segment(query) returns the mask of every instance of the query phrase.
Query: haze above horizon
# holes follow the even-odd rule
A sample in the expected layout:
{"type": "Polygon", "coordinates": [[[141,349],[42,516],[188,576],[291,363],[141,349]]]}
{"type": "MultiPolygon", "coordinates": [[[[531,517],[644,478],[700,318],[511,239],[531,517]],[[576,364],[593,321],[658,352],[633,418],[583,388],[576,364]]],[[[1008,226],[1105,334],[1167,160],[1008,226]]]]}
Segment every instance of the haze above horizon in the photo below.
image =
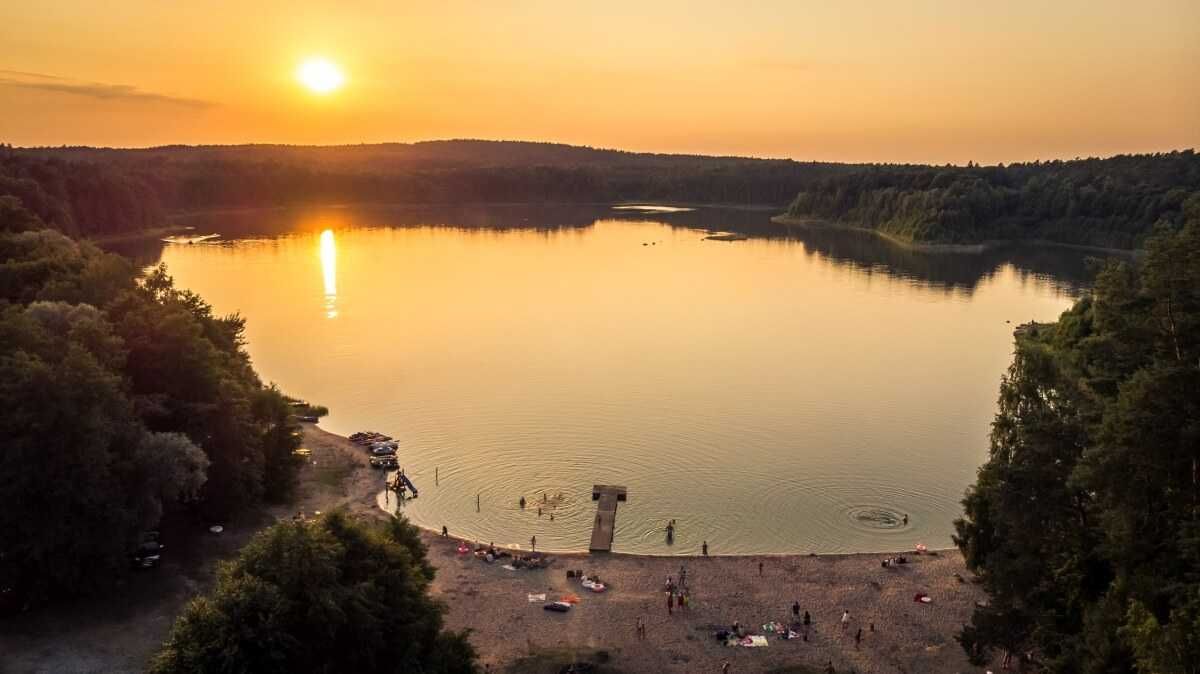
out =
{"type": "Polygon", "coordinates": [[[459,3],[407,7],[381,1],[349,8],[325,4],[213,2],[201,7],[133,0],[110,7],[63,1],[0,8],[0,142],[25,145],[155,146],[169,144],[349,144],[446,138],[525,139],[641,151],[853,162],[989,163],[1162,151],[1200,146],[1200,2],[1157,0],[1133,6],[1123,2],[1008,3],[989,7],[930,0],[899,6],[881,3],[842,8],[814,2],[762,2],[746,8],[716,3],[517,3],[502,9],[459,3]],[[297,68],[316,59],[330,64],[321,81],[297,81],[297,68]]]}

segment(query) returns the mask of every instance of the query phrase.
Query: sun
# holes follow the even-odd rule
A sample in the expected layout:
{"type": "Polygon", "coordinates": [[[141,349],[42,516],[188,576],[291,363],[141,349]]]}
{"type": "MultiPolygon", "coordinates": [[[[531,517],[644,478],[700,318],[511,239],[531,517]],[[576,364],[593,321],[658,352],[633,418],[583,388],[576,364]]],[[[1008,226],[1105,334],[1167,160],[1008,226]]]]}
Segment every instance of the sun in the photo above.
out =
{"type": "Polygon", "coordinates": [[[322,57],[314,57],[306,60],[299,65],[296,72],[297,80],[307,88],[314,93],[324,95],[332,92],[341,87],[345,80],[344,75],[336,64],[322,57]]]}

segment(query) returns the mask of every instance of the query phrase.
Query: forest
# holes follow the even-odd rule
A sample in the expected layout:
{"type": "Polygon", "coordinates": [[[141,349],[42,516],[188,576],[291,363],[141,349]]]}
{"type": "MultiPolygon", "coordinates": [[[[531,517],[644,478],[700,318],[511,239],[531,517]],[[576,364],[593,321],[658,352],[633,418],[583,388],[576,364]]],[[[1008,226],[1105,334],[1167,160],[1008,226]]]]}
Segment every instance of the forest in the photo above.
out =
{"type": "Polygon", "coordinates": [[[1018,330],[1015,357],[1000,387],[999,408],[991,434],[990,455],[967,494],[955,539],[969,567],[979,574],[990,600],[979,607],[958,638],[972,660],[981,664],[998,649],[1052,672],[1154,672],[1158,674],[1196,674],[1200,664],[1200,203],[1195,194],[1182,204],[1186,226],[1158,228],[1146,241],[1146,253],[1137,263],[1108,261],[1099,272],[1092,293],[1078,301],[1056,324],[1028,325],[1018,330]]]}
{"type": "Polygon", "coordinates": [[[1200,158],[1191,150],[1167,153],[991,166],[873,166],[842,174],[821,177],[795,197],[788,210],[789,217],[838,223],[874,230],[906,242],[968,244],[991,241],[1032,240],[1120,249],[1140,248],[1158,223],[1180,224],[1184,202],[1200,193],[1200,158]]]}
{"type": "Polygon", "coordinates": [[[849,165],[722,157],[642,154],[544,143],[474,141],[442,141],[425,143],[319,147],[289,146],[182,146],[146,149],[46,148],[24,149],[0,146],[0,193],[18,196],[37,216],[73,235],[96,237],[163,226],[170,214],[206,210],[315,203],[613,202],[639,200],[784,206],[801,189],[819,177],[852,170],[849,165]]]}
{"type": "Polygon", "coordinates": [[[165,511],[185,507],[201,520],[219,522],[263,500],[282,501],[291,494],[298,465],[299,435],[290,404],[278,390],[259,381],[244,349],[244,321],[238,316],[217,316],[198,295],[176,289],[163,267],[142,276],[130,261],[54,231],[12,195],[0,197],[0,376],[0,434],[5,438],[0,460],[0,498],[7,504],[0,516],[0,611],[21,610],[53,599],[103,592],[122,576],[142,531],[156,527],[165,511]]]}

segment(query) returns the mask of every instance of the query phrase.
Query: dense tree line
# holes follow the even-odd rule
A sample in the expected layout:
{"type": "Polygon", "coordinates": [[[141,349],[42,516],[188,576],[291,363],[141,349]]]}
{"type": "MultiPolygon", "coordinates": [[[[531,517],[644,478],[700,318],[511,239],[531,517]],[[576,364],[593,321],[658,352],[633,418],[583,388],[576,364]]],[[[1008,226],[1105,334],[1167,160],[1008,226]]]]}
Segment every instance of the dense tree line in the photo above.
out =
{"type": "Polygon", "coordinates": [[[27,149],[0,148],[0,194],[14,195],[46,222],[72,234],[97,236],[162,226],[173,212],[313,203],[356,202],[397,203],[536,202],[607,202],[641,200],[783,205],[816,177],[850,170],[850,166],[761,159],[642,154],[541,143],[446,141],[429,143],[330,147],[256,146],[154,148],[146,150],[114,150],[89,148],[27,149]]]}
{"type": "Polygon", "coordinates": [[[428,586],[435,576],[416,528],[397,516],[381,527],[356,523],[337,511],[310,522],[284,522],[261,533],[244,548],[237,559],[222,566],[214,591],[190,602],[149,670],[156,674],[219,672],[227,673],[420,672],[431,674],[469,674],[477,671],[474,652],[464,634],[443,632],[443,608],[429,597],[428,586]]]}
{"type": "Polygon", "coordinates": [[[1111,158],[1014,164],[1009,166],[927,167],[871,167],[841,175],[823,177],[794,198],[788,215],[844,223],[876,230],[910,242],[975,243],[990,240],[1042,240],[1126,249],[1139,247],[1157,223],[1181,223],[1183,203],[1200,193],[1200,158],[1191,150],[1161,154],[1116,156],[1111,158]]]}
{"type": "MultiPolygon", "coordinates": [[[[278,391],[259,382],[243,346],[243,320],[237,316],[217,316],[199,296],[175,288],[162,267],[143,277],[129,261],[49,229],[40,217],[14,196],[0,196],[0,421],[0,577],[0,607],[10,609],[108,587],[127,563],[142,531],[156,524],[164,510],[182,502],[206,519],[225,518],[263,498],[287,499],[299,464],[293,453],[299,442],[289,403],[278,391]]],[[[70,213],[72,206],[34,197],[39,212],[70,213]]],[[[69,185],[89,184],[84,176],[69,185]]]]}
{"type": "Polygon", "coordinates": [[[1194,674],[1200,670],[1200,196],[1192,196],[1182,205],[1186,226],[1162,228],[1146,242],[1146,256],[1138,263],[1109,262],[1100,270],[1093,292],[1063,314],[1058,323],[1024,328],[1018,336],[1014,361],[1003,380],[989,457],[965,499],[965,517],[956,523],[956,540],[970,566],[980,574],[991,601],[979,608],[959,638],[969,655],[981,662],[995,649],[1028,654],[1046,670],[1057,672],[1139,672],[1194,674]]]}

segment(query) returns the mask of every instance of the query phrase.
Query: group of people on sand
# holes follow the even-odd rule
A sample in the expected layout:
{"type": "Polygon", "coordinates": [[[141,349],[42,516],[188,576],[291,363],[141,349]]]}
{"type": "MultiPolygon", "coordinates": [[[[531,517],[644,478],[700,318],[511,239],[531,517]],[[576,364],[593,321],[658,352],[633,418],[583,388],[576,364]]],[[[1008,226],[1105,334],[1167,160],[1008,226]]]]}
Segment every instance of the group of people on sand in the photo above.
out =
{"type": "Polygon", "coordinates": [[[686,609],[690,606],[691,600],[690,592],[687,584],[687,571],[685,566],[681,566],[678,584],[671,575],[667,577],[665,585],[665,591],[667,602],[668,614],[672,616],[676,607],[682,610],[686,609]]]}

